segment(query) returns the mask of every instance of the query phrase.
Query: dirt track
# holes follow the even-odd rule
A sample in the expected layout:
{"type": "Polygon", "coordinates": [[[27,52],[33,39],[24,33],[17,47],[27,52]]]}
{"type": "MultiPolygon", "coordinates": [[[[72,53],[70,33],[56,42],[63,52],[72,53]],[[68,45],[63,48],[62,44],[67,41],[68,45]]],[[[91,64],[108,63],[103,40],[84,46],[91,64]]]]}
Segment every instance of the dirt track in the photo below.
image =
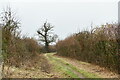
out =
{"type": "Polygon", "coordinates": [[[9,70],[10,71],[7,71],[7,67],[8,67],[6,64],[5,69],[5,77],[8,78],[117,78],[118,76],[118,75],[103,68],[96,65],[94,65],[84,62],[79,61],[74,59],[63,57],[61,57],[54,54],[56,53],[49,53],[47,54],[40,54],[40,56],[38,56],[35,60],[31,60],[33,61],[32,64],[29,64],[29,62],[26,62],[26,65],[22,67],[17,67],[11,66],[9,70]],[[6,73],[7,72],[9,73],[6,73]]]}

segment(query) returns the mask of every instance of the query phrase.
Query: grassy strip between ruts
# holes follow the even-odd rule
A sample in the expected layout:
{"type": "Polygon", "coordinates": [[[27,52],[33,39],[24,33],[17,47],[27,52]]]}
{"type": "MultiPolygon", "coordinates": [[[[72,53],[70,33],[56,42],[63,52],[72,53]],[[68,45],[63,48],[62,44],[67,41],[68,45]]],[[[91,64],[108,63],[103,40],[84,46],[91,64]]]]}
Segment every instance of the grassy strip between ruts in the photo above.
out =
{"type": "Polygon", "coordinates": [[[77,78],[79,77],[75,74],[67,67],[62,63],[54,58],[51,54],[47,53],[49,54],[46,54],[47,59],[55,66],[52,67],[56,70],[54,71],[58,71],[58,73],[60,73],[64,78],[68,77],[73,78],[73,77],[77,78]]]}
{"type": "Polygon", "coordinates": [[[77,68],[71,64],[69,64],[69,63],[65,61],[60,58],[53,56],[54,53],[50,53],[46,54],[48,57],[48,59],[52,60],[52,64],[53,62],[57,68],[62,71],[69,75],[73,78],[79,77],[73,73],[69,68],[68,70],[68,67],[71,68],[71,69],[76,71],[83,75],[84,77],[89,78],[101,78],[99,76],[93,73],[87,72],[83,70],[77,68]],[[67,67],[63,65],[65,65],[69,66],[67,67]]]}

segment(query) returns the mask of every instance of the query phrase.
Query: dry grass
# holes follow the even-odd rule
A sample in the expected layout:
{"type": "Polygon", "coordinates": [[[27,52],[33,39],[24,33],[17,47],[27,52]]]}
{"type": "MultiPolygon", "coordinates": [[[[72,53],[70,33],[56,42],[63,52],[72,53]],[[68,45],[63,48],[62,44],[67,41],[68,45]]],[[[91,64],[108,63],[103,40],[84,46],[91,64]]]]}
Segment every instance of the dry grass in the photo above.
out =
{"type": "Polygon", "coordinates": [[[7,78],[49,78],[50,76],[50,69],[51,65],[50,65],[45,57],[41,54],[42,55],[38,55],[38,56],[33,58],[33,59],[26,62],[24,62],[24,65],[20,67],[10,66],[8,71],[8,65],[5,65],[4,70],[4,77],[7,78]]]}
{"type": "Polygon", "coordinates": [[[69,64],[71,64],[79,69],[84,70],[88,72],[93,73],[100,76],[102,78],[117,78],[120,76],[114,72],[111,72],[110,70],[103,68],[105,67],[101,67],[98,65],[96,65],[85,62],[79,61],[75,59],[66,57],[58,56],[56,55],[54,56],[60,58],[69,64]]]}

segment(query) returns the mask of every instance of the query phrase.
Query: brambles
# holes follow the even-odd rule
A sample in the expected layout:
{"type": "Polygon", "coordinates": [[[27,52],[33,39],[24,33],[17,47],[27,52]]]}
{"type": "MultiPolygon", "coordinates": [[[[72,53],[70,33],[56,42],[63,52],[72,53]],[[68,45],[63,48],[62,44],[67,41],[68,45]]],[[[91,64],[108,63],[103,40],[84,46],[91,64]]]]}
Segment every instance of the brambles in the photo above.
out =
{"type": "Polygon", "coordinates": [[[116,39],[117,41],[116,35],[117,25],[113,24],[106,24],[99,28],[96,28],[89,32],[90,31],[84,31],[80,32],[77,34],[73,34],[73,35],[69,37],[64,40],[59,41],[57,44],[57,51],[58,55],[70,57],[78,59],[84,61],[89,62],[95,64],[99,64],[97,65],[103,66],[110,69],[111,70],[113,70],[117,72],[119,70],[118,68],[119,62],[117,56],[118,58],[117,51],[117,47],[118,45],[116,39]]]}
{"type": "Polygon", "coordinates": [[[40,53],[40,47],[41,49],[40,45],[38,45],[37,41],[33,38],[26,37],[22,37],[20,34],[19,28],[20,26],[20,22],[17,20],[10,7],[9,7],[4,11],[3,12],[0,17],[1,17],[1,21],[0,24],[2,25],[0,25],[2,29],[2,53],[4,60],[4,64],[7,65],[8,65],[8,70],[9,72],[9,67],[11,66],[20,67],[26,64],[25,63],[25,62],[30,60],[36,56],[39,56],[36,54],[40,53]]]}

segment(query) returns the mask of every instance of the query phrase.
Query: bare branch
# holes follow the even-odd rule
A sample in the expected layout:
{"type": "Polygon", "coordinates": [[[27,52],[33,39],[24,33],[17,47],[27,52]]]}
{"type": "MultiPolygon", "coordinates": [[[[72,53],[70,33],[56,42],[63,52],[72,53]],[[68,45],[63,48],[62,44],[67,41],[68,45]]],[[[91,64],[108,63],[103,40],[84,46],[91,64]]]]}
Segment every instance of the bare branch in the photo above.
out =
{"type": "Polygon", "coordinates": [[[55,42],[57,37],[56,36],[56,35],[52,33],[53,29],[53,26],[49,23],[45,22],[43,25],[37,32],[40,36],[39,35],[40,41],[45,43],[45,48],[48,53],[49,51],[48,47],[50,43],[55,42]]]}
{"type": "Polygon", "coordinates": [[[39,31],[37,31],[37,33],[44,37],[45,37],[45,35],[39,31]]]}

